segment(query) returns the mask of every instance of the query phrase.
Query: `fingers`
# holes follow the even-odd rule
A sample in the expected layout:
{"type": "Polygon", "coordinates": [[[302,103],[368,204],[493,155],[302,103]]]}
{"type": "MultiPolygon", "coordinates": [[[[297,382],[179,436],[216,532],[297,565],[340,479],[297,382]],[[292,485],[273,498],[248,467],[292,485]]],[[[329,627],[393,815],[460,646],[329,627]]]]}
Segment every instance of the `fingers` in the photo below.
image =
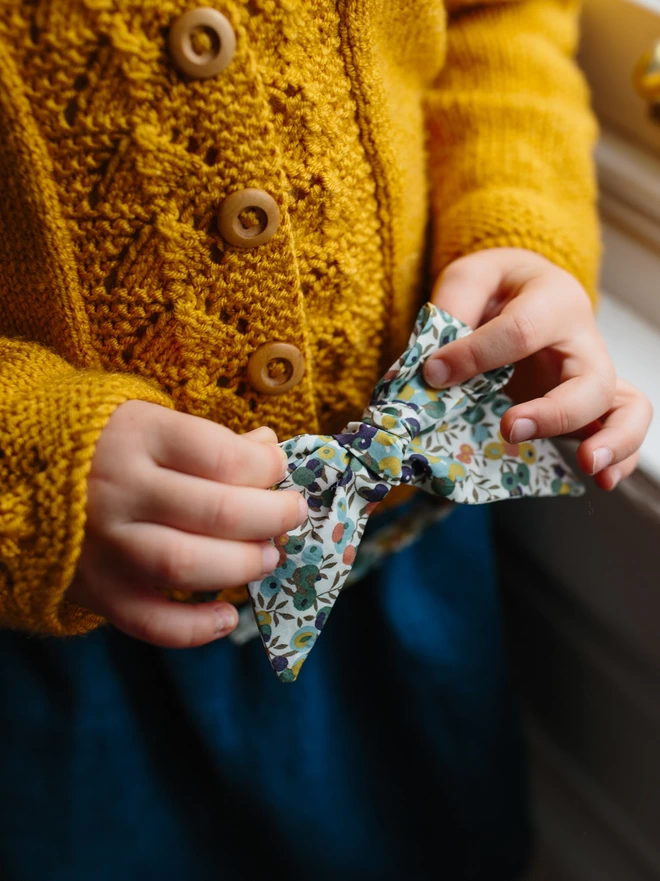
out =
{"type": "Polygon", "coordinates": [[[485,313],[489,311],[489,305],[495,301],[504,276],[503,262],[495,257],[495,251],[479,252],[457,260],[448,266],[437,281],[432,296],[432,302],[438,307],[473,328],[478,327],[485,313]]]}
{"type": "Polygon", "coordinates": [[[512,443],[518,443],[535,438],[560,436],[576,432],[585,425],[598,419],[613,406],[616,388],[616,375],[609,359],[595,357],[592,362],[575,365],[575,369],[583,372],[566,380],[543,396],[513,407],[505,413],[501,423],[502,435],[512,443]]]}
{"type": "Polygon", "coordinates": [[[213,537],[244,541],[266,540],[285,533],[301,524],[307,516],[307,506],[301,494],[295,491],[273,491],[248,487],[235,487],[160,469],[157,478],[148,482],[143,492],[136,497],[134,510],[130,512],[134,520],[158,524],[191,533],[213,537]]]}
{"type": "Polygon", "coordinates": [[[264,430],[257,439],[238,435],[228,429],[208,420],[158,407],[152,415],[153,429],[147,435],[148,450],[153,459],[164,468],[228,484],[266,488],[280,482],[286,471],[286,457],[282,450],[270,441],[264,443],[264,430]]]}
{"type": "Polygon", "coordinates": [[[548,347],[561,345],[567,333],[566,313],[573,316],[569,327],[571,339],[575,339],[582,325],[593,328],[593,319],[587,296],[575,297],[575,287],[580,285],[566,274],[568,282],[557,285],[557,280],[542,276],[530,278],[523,286],[524,292],[509,301],[500,314],[488,321],[467,337],[448,344],[427,359],[424,369],[425,380],[433,387],[441,387],[462,382],[478,374],[522,360],[548,347]]]}
{"type": "Polygon", "coordinates": [[[551,437],[566,433],[583,439],[577,451],[578,466],[587,474],[596,476],[596,483],[601,489],[611,490],[634,471],[639,461],[639,452],[653,417],[652,406],[644,394],[623,380],[616,380],[614,392],[611,399],[605,387],[594,383],[593,376],[581,376],[563,383],[543,398],[512,407],[503,417],[501,427],[503,436],[511,443],[518,443],[533,437],[551,437]]]}
{"type": "Polygon", "coordinates": [[[139,573],[141,582],[174,589],[210,591],[239,586],[263,577],[274,569],[279,559],[279,554],[271,543],[233,541],[190,534],[150,523],[133,523],[115,528],[112,538],[115,553],[129,562],[131,570],[139,573]]]}
{"type": "Polygon", "coordinates": [[[636,453],[619,464],[605,469],[597,474],[594,479],[598,487],[606,491],[612,491],[623,480],[631,475],[637,467],[639,462],[639,453],[636,453]]]}
{"type": "Polygon", "coordinates": [[[112,606],[102,613],[115,627],[130,636],[157,646],[169,648],[189,648],[196,647],[226,636],[234,630],[238,622],[238,613],[233,605],[221,602],[195,605],[174,603],[154,590],[129,583],[117,586],[112,596],[112,606]]]}
{"type": "Polygon", "coordinates": [[[646,397],[626,382],[619,380],[614,405],[593,433],[579,445],[577,456],[578,464],[588,474],[598,474],[597,484],[604,489],[613,489],[619,481],[630,475],[638,463],[639,452],[653,417],[652,406],[646,397]]]}
{"type": "Polygon", "coordinates": [[[263,443],[278,444],[278,437],[274,430],[267,426],[262,426],[258,428],[245,433],[240,436],[247,440],[258,443],[263,443]]]}

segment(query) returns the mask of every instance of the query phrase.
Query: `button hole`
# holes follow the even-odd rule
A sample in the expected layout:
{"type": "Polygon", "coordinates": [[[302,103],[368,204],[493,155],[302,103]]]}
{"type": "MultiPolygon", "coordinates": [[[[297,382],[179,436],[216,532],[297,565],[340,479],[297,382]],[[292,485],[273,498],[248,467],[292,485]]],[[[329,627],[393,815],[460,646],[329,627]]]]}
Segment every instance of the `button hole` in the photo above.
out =
{"type": "Polygon", "coordinates": [[[269,377],[272,382],[277,385],[283,385],[289,381],[293,374],[293,365],[288,359],[276,358],[268,362],[266,366],[266,370],[269,377]]]}
{"type": "Polygon", "coordinates": [[[193,30],[190,35],[190,43],[193,51],[201,63],[207,62],[219,54],[221,46],[221,42],[219,36],[215,30],[208,26],[200,25],[193,30]]]}
{"type": "Polygon", "coordinates": [[[238,220],[242,228],[241,232],[246,237],[254,237],[264,231],[268,223],[268,217],[265,211],[261,207],[248,207],[241,211],[238,216],[238,220]]]}

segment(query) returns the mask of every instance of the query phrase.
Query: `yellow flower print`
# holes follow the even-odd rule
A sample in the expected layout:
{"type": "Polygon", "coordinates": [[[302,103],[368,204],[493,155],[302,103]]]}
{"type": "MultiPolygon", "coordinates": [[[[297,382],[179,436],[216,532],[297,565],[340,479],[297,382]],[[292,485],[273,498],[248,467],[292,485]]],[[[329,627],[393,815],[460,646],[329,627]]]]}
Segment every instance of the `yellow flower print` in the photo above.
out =
{"type": "Polygon", "coordinates": [[[533,444],[525,442],[520,444],[518,453],[521,459],[528,464],[533,464],[536,460],[537,457],[536,450],[533,444]]]}
{"type": "Polygon", "coordinates": [[[335,457],[336,451],[332,446],[326,445],[317,450],[317,454],[321,459],[326,460],[330,460],[335,457]]]}
{"type": "Polygon", "coordinates": [[[382,445],[383,446],[390,446],[396,443],[397,439],[393,436],[384,431],[378,431],[374,437],[374,442],[382,445]]]}
{"type": "Polygon", "coordinates": [[[401,473],[401,460],[395,456],[390,456],[380,460],[378,464],[379,471],[382,472],[389,471],[393,477],[398,477],[401,473]]]}
{"type": "Polygon", "coordinates": [[[454,462],[450,465],[448,478],[452,481],[456,481],[458,479],[463,479],[466,475],[466,471],[464,466],[454,462]]]}
{"type": "Polygon", "coordinates": [[[396,417],[390,414],[385,414],[381,416],[382,427],[386,429],[392,429],[396,426],[397,422],[396,417]]]}
{"type": "Polygon", "coordinates": [[[494,460],[500,459],[504,454],[504,444],[493,441],[491,441],[484,447],[484,454],[487,459],[494,460]]]}

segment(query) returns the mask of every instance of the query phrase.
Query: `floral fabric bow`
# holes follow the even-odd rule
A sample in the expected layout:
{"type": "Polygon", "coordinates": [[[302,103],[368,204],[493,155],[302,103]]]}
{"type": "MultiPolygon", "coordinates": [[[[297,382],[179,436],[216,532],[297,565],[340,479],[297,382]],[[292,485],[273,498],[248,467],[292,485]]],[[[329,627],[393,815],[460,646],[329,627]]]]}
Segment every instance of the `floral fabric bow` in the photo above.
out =
{"type": "Polygon", "coordinates": [[[360,422],[350,423],[342,433],[332,436],[302,435],[281,444],[289,459],[289,474],[276,488],[298,490],[308,500],[309,518],[300,528],[274,541],[280,552],[280,565],[266,578],[249,584],[249,592],[263,644],[277,676],[284,682],[295,681],[350,573],[368,517],[395,484],[411,484],[438,497],[460,503],[477,504],[524,496],[580,495],[584,490],[549,440],[510,445],[499,435],[498,424],[513,402],[499,391],[512,376],[513,367],[503,367],[441,391],[430,389],[423,380],[422,367],[427,356],[440,347],[471,332],[469,327],[428,303],[420,311],[406,351],[379,382],[360,422]]]}

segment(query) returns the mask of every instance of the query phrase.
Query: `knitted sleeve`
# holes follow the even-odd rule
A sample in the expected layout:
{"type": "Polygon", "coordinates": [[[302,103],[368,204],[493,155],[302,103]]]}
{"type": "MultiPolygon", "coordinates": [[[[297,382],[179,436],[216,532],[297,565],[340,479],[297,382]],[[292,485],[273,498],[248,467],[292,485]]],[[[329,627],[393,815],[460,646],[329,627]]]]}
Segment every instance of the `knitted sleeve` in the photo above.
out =
{"type": "Polygon", "coordinates": [[[450,261],[477,250],[505,246],[532,249],[574,274],[594,298],[600,249],[595,207],[595,183],[591,154],[598,128],[589,109],[588,89],[572,57],[576,48],[579,4],[576,0],[520,0],[516,2],[455,0],[448,3],[447,61],[427,101],[433,221],[433,271],[440,272],[450,261]]]}
{"type": "Polygon", "coordinates": [[[84,535],[87,477],[97,438],[115,408],[131,398],[172,406],[167,396],[148,381],[129,376],[77,369],[49,351],[35,344],[0,338],[0,626],[56,635],[83,633],[100,624],[102,620],[63,599],[74,574],[84,535]]]}

